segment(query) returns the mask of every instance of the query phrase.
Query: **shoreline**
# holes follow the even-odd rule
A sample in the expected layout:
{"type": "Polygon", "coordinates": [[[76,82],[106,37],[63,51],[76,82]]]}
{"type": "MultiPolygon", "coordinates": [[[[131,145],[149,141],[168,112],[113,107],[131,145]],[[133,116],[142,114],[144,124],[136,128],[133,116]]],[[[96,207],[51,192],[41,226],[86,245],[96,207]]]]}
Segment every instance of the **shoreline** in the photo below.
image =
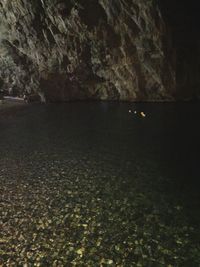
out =
{"type": "Polygon", "coordinates": [[[11,115],[16,111],[20,110],[24,107],[27,107],[28,106],[27,103],[20,101],[3,100],[2,104],[1,102],[0,105],[0,118],[3,115],[11,115]]]}
{"type": "MultiPolygon", "coordinates": [[[[3,115],[11,115],[16,111],[22,110],[24,108],[29,106],[33,104],[34,103],[26,103],[25,101],[19,100],[8,99],[4,99],[2,103],[0,100],[0,117],[3,115]]],[[[134,102],[122,101],[116,102],[118,101],[100,100],[86,100],[82,101],[75,100],[77,101],[56,102],[50,102],[45,104],[64,104],[68,103],[69,104],[77,102],[79,103],[82,102],[82,103],[85,102],[85,103],[90,102],[109,103],[129,103],[130,105],[139,104],[182,104],[197,104],[200,102],[192,101],[187,101],[183,102],[179,101],[173,102],[141,102],[134,102]]]]}

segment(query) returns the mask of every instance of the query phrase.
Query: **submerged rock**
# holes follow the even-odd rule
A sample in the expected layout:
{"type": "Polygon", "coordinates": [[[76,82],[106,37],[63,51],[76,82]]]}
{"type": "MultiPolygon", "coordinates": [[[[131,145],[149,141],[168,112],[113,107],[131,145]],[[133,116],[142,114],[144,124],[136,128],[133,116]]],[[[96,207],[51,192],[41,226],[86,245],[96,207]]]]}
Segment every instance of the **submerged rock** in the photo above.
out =
{"type": "Polygon", "coordinates": [[[174,51],[170,42],[170,35],[160,13],[159,9],[154,1],[141,0],[127,1],[117,0],[113,1],[105,0],[78,0],[62,1],[38,0],[32,1],[24,0],[18,1],[0,0],[0,27],[2,38],[0,48],[1,53],[0,60],[1,70],[0,75],[3,79],[7,90],[13,90],[31,92],[38,92],[42,97],[44,103],[45,98],[50,101],[66,101],[76,99],[128,100],[130,101],[173,100],[175,93],[175,80],[174,51]]]}

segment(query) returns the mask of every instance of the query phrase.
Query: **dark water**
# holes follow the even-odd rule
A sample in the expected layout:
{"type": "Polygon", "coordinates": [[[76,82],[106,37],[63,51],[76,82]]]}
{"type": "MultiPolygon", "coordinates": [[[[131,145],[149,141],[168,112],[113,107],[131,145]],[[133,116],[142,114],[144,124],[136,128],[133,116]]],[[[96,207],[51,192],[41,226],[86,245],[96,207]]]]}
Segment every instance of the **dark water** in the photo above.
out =
{"type": "MultiPolygon", "coordinates": [[[[149,201],[152,205],[142,204],[141,210],[148,213],[152,212],[146,210],[155,208],[164,224],[169,225],[173,217],[178,229],[181,224],[178,220],[183,220],[183,223],[198,233],[200,216],[199,207],[200,163],[199,157],[200,145],[200,132],[199,128],[200,114],[200,107],[196,104],[159,104],[95,103],[87,103],[72,103],[60,105],[54,104],[43,106],[38,105],[28,107],[8,116],[0,117],[0,153],[1,183],[5,184],[4,193],[12,186],[12,193],[17,185],[12,180],[17,180],[19,185],[31,186],[28,190],[30,195],[38,183],[43,186],[42,180],[46,181],[47,190],[51,191],[52,179],[47,177],[53,175],[58,181],[54,185],[57,189],[59,183],[56,173],[66,173],[74,187],[79,183],[79,177],[85,177],[80,184],[88,190],[87,184],[95,184],[93,188],[100,198],[105,197],[105,209],[107,202],[127,198],[128,203],[133,204],[132,191],[145,196],[145,203],[149,201]],[[127,112],[130,110],[145,111],[146,118],[127,112]],[[178,219],[175,217],[180,212],[178,219]],[[112,200],[108,195],[112,195],[112,200]]],[[[189,260],[181,258],[177,252],[178,260],[171,260],[175,266],[197,266],[198,260],[189,260]]],[[[134,257],[123,260],[119,256],[122,266],[138,266],[131,263],[134,257]]],[[[151,264],[142,262],[143,266],[165,266],[171,263],[169,255],[162,265],[151,264]]],[[[65,187],[66,181],[63,175],[61,181],[65,187]]],[[[131,223],[133,219],[131,215],[127,222],[131,223]]],[[[186,247],[179,253],[184,255],[186,247]]],[[[11,194],[9,198],[14,201],[11,194]]],[[[192,243],[194,238],[191,233],[192,243]]],[[[49,259],[49,264],[53,262],[49,259]]]]}

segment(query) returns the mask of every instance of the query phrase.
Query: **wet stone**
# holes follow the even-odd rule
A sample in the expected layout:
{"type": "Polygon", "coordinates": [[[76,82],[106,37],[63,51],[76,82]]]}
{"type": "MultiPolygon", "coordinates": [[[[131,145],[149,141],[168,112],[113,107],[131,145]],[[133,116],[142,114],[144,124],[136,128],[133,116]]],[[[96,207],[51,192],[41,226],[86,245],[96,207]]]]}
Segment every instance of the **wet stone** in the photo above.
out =
{"type": "MultiPolygon", "coordinates": [[[[30,110],[25,116],[17,117],[15,126],[12,120],[6,122],[7,128],[4,141],[1,141],[0,178],[0,266],[21,266],[25,267],[34,266],[166,266],[198,266],[199,260],[199,250],[197,236],[199,230],[188,222],[184,208],[176,199],[169,198],[169,193],[159,192],[164,179],[167,184],[167,178],[158,172],[153,162],[145,163],[138,159],[136,168],[133,159],[134,152],[129,151],[127,157],[119,138],[118,148],[122,150],[119,157],[117,149],[111,151],[115,145],[112,132],[107,149],[106,155],[98,134],[93,136],[96,143],[96,148],[84,146],[84,136],[79,136],[74,142],[68,143],[71,134],[69,128],[62,128],[63,133],[59,132],[61,139],[55,143],[55,129],[59,128],[57,118],[53,121],[52,125],[42,129],[48,114],[42,108],[36,119],[30,110]],[[32,129],[23,128],[24,132],[20,132],[27,119],[42,125],[37,131],[39,138],[34,137],[32,129]],[[8,148],[8,141],[14,129],[16,134],[12,148],[8,148]],[[44,136],[48,132],[50,140],[46,140],[44,136]],[[23,146],[21,140],[28,143],[23,146]],[[132,164],[123,164],[129,160],[132,164]],[[121,170],[120,164],[126,166],[121,170]],[[63,136],[67,136],[65,141],[63,136]]],[[[123,116],[128,116],[125,110],[123,116]]],[[[143,123],[148,120],[139,120],[143,123]]],[[[123,144],[126,145],[126,141],[122,140],[123,144]]],[[[62,125],[62,119],[58,122],[62,125]]],[[[129,126],[132,122],[130,117],[129,126]]],[[[104,134],[108,131],[104,129],[104,134]]]]}

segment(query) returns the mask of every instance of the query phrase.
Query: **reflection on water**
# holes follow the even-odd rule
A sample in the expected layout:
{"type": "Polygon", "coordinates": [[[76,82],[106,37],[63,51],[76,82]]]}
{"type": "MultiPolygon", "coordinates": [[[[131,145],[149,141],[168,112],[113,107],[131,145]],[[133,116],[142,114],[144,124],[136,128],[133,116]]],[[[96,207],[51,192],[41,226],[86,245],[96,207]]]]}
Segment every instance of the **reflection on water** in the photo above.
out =
{"type": "MultiPolygon", "coordinates": [[[[141,210],[138,214],[147,212],[148,216],[154,208],[166,225],[181,209],[181,214],[184,218],[184,222],[197,230],[199,225],[199,200],[198,190],[200,173],[199,166],[199,132],[198,127],[200,111],[199,106],[192,104],[150,104],[104,103],[87,103],[72,103],[60,105],[54,104],[43,106],[31,106],[10,117],[0,118],[0,165],[1,169],[0,177],[5,186],[2,190],[2,194],[8,194],[16,189],[21,193],[15,197],[25,199],[30,205],[36,205],[42,194],[49,194],[49,201],[52,200],[52,212],[56,216],[61,216],[56,209],[56,204],[65,205],[68,200],[73,202],[78,199],[84,202],[85,207],[89,206],[90,211],[83,216],[88,217],[91,212],[95,217],[94,228],[98,228],[95,223],[103,224],[107,228],[111,227],[106,212],[117,221],[116,228],[121,227],[124,219],[124,225],[128,224],[127,233],[122,230],[125,243],[133,234],[129,228],[132,222],[137,223],[137,216],[132,214],[134,207],[141,210]],[[96,200],[102,198],[101,210],[97,212],[87,203],[94,202],[94,208],[98,206],[96,200]],[[129,112],[130,109],[145,112],[146,118],[129,112]],[[20,187],[25,186],[26,190],[17,188],[17,182],[20,187]],[[118,212],[122,206],[125,210],[122,213],[118,212]],[[34,199],[34,203],[30,202],[29,195],[34,199]],[[162,204],[164,209],[169,209],[169,211],[162,210],[162,204]],[[108,208],[111,202],[113,207],[108,208]],[[139,195],[144,197],[141,201],[139,195]],[[65,197],[61,196],[65,191],[65,197]]],[[[107,251],[107,264],[114,264],[115,258],[124,266],[133,262],[140,262],[140,257],[133,253],[126,257],[118,255],[113,258],[113,251],[107,251]]],[[[170,258],[177,257],[179,252],[174,252],[166,257],[160,252],[166,263],[181,264],[174,259],[172,263],[170,258]]],[[[77,252],[80,257],[78,263],[87,262],[88,256],[84,259],[83,254],[87,247],[77,252]]],[[[114,238],[114,247],[125,253],[126,249],[122,249],[121,241],[114,238]]],[[[151,266],[149,260],[142,259],[142,266],[151,266]]],[[[41,217],[41,208],[37,209],[35,217],[41,217]]],[[[107,230],[107,234],[112,240],[112,231],[107,230]]],[[[155,247],[147,256],[156,252],[155,247]]],[[[49,258],[46,263],[52,263],[53,259],[49,258]]],[[[139,222],[145,229],[145,222],[139,222]]],[[[41,200],[45,209],[46,201],[41,200]]],[[[187,259],[182,259],[182,263],[187,263],[187,259]]],[[[78,236],[69,242],[75,242],[78,236]]],[[[78,258],[70,254],[73,260],[78,258]]],[[[91,263],[99,262],[98,258],[91,263]]],[[[94,236],[90,240],[96,240],[94,236]]],[[[106,239],[104,246],[107,246],[106,239]]],[[[170,243],[165,246],[172,246],[170,243]]],[[[47,214],[52,219],[52,215],[47,214]]],[[[12,202],[12,193],[10,196],[12,202]]]]}

